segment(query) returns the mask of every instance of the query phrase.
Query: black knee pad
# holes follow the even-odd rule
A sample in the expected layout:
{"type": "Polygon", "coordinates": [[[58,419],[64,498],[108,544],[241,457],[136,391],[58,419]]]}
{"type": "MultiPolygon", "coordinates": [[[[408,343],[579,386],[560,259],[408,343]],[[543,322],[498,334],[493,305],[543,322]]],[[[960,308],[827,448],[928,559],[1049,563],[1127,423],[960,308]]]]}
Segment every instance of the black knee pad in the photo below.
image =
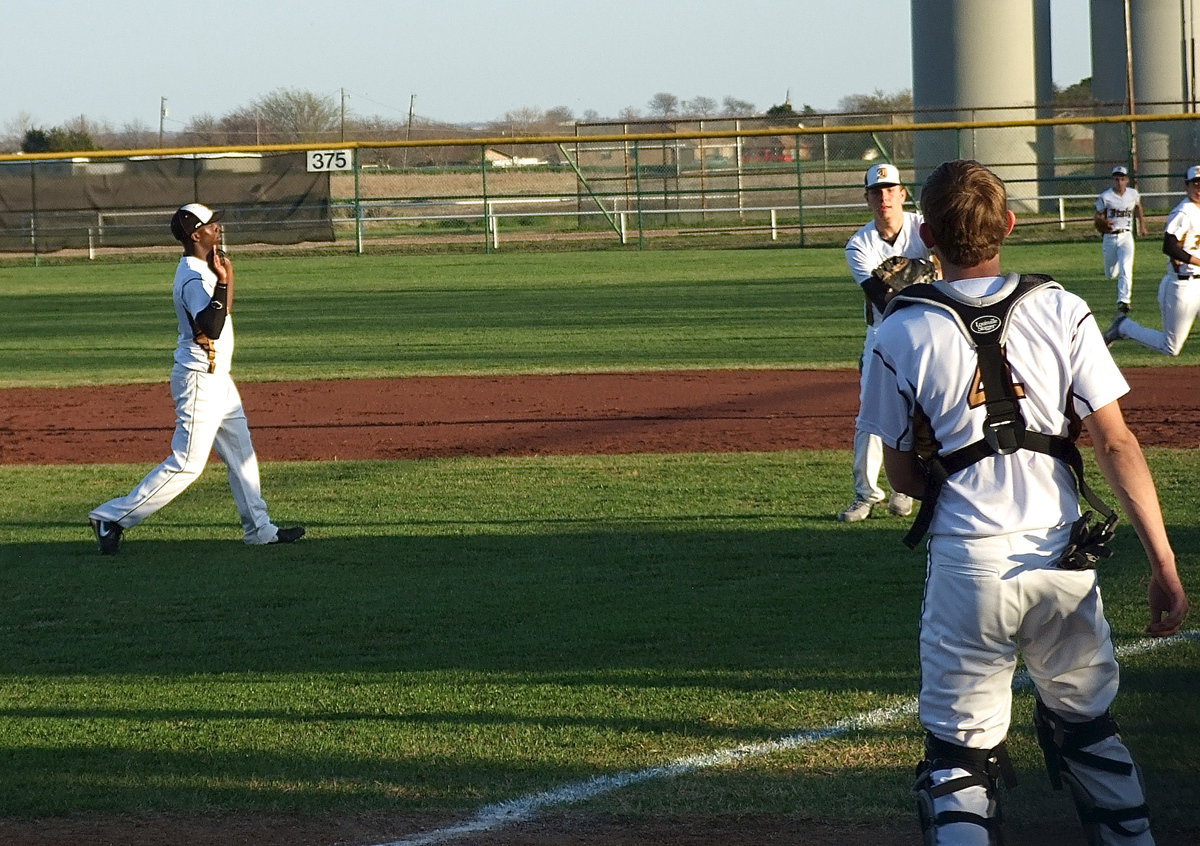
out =
{"type": "Polygon", "coordinates": [[[968,823],[984,827],[988,832],[991,846],[1003,846],[1001,811],[996,796],[1000,778],[1009,787],[1015,786],[1016,781],[1004,742],[992,749],[974,749],[943,741],[929,734],[926,739],[926,758],[917,767],[913,792],[926,846],[937,846],[937,827],[954,823],[968,823]],[[959,811],[935,812],[934,800],[971,787],[983,787],[987,797],[987,815],[959,811]],[[966,775],[935,785],[932,777],[935,772],[950,769],[966,770],[966,775]]]}
{"type": "Polygon", "coordinates": [[[1056,790],[1061,790],[1065,782],[1068,787],[1090,846],[1098,846],[1103,842],[1100,828],[1104,826],[1121,837],[1137,837],[1139,832],[1124,825],[1139,820],[1148,820],[1149,808],[1145,803],[1125,808],[1111,809],[1099,807],[1073,768],[1088,768],[1120,778],[1142,777],[1135,764],[1103,757],[1083,750],[1119,734],[1119,726],[1108,712],[1090,720],[1078,722],[1069,721],[1047,708],[1038,697],[1034,714],[1034,724],[1051,783],[1056,790]]]}

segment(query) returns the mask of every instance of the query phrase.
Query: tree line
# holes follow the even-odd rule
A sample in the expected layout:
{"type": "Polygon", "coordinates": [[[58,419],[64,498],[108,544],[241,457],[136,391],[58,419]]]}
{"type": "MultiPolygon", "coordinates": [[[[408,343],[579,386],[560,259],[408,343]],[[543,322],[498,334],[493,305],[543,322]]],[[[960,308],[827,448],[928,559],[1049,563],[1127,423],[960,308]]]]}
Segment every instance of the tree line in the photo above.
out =
{"type": "MultiPolygon", "coordinates": [[[[683,99],[667,91],[654,94],[643,109],[627,106],[614,119],[589,109],[578,117],[569,107],[526,107],[513,110],[481,126],[466,127],[414,115],[402,120],[358,115],[346,109],[345,99],[298,89],[280,88],[219,116],[204,113],[192,118],[182,127],[168,132],[136,120],[117,127],[82,116],[58,126],[38,126],[29,114],[22,114],[10,121],[0,139],[0,151],[29,153],[167,147],[219,146],[415,139],[459,136],[467,132],[493,137],[562,134],[575,124],[626,123],[649,120],[691,120],[763,117],[799,118],[820,113],[808,104],[795,111],[789,98],[760,112],[752,102],[728,95],[720,101],[704,95],[683,99]]],[[[912,96],[909,90],[890,93],[877,90],[870,94],[852,94],[839,101],[838,112],[872,115],[912,112],[912,96]]],[[[1090,96],[1090,78],[1055,93],[1063,105],[1078,105],[1090,96]]]]}

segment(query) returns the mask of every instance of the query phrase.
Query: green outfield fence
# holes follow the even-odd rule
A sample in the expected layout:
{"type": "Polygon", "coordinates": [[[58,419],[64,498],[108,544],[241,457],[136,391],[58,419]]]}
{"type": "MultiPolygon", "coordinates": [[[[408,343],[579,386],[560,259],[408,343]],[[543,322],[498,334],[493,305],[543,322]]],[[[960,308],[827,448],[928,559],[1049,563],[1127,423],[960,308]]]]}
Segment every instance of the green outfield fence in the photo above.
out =
{"type": "Polygon", "coordinates": [[[320,140],[304,144],[148,149],[0,156],[0,253],[37,260],[48,255],[100,257],[174,247],[165,223],[176,206],[196,200],[226,209],[228,243],[249,248],[371,252],[653,247],[763,244],[840,245],[865,218],[861,175],[872,162],[893,161],[913,186],[940,160],[975,157],[1004,176],[1025,231],[1048,237],[1090,228],[1093,203],[1116,163],[1132,167],[1148,213],[1161,215],[1181,197],[1183,169],[1200,160],[1200,131],[1193,113],[1102,114],[1104,108],[1040,118],[1033,107],[961,113],[818,115],[576,124],[570,134],[368,141],[320,140]]]}

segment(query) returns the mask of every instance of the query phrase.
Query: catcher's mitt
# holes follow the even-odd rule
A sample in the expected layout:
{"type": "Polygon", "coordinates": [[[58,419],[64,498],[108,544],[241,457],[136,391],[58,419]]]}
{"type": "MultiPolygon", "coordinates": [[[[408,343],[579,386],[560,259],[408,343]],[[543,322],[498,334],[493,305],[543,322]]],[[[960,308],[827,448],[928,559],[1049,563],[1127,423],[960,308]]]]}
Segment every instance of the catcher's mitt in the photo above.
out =
{"type": "Polygon", "coordinates": [[[894,291],[899,291],[912,284],[930,282],[934,281],[937,277],[937,270],[933,262],[923,259],[900,256],[894,256],[885,260],[873,271],[873,275],[894,291]]]}

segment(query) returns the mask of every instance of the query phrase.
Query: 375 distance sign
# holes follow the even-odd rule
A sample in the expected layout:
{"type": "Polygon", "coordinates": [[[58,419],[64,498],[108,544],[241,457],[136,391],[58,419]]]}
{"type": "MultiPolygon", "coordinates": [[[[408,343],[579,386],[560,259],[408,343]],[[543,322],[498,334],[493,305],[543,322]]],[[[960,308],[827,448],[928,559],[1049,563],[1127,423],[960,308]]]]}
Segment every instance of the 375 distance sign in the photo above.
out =
{"type": "Polygon", "coordinates": [[[309,150],[307,154],[307,172],[341,171],[353,169],[353,158],[351,150],[309,150]]]}

